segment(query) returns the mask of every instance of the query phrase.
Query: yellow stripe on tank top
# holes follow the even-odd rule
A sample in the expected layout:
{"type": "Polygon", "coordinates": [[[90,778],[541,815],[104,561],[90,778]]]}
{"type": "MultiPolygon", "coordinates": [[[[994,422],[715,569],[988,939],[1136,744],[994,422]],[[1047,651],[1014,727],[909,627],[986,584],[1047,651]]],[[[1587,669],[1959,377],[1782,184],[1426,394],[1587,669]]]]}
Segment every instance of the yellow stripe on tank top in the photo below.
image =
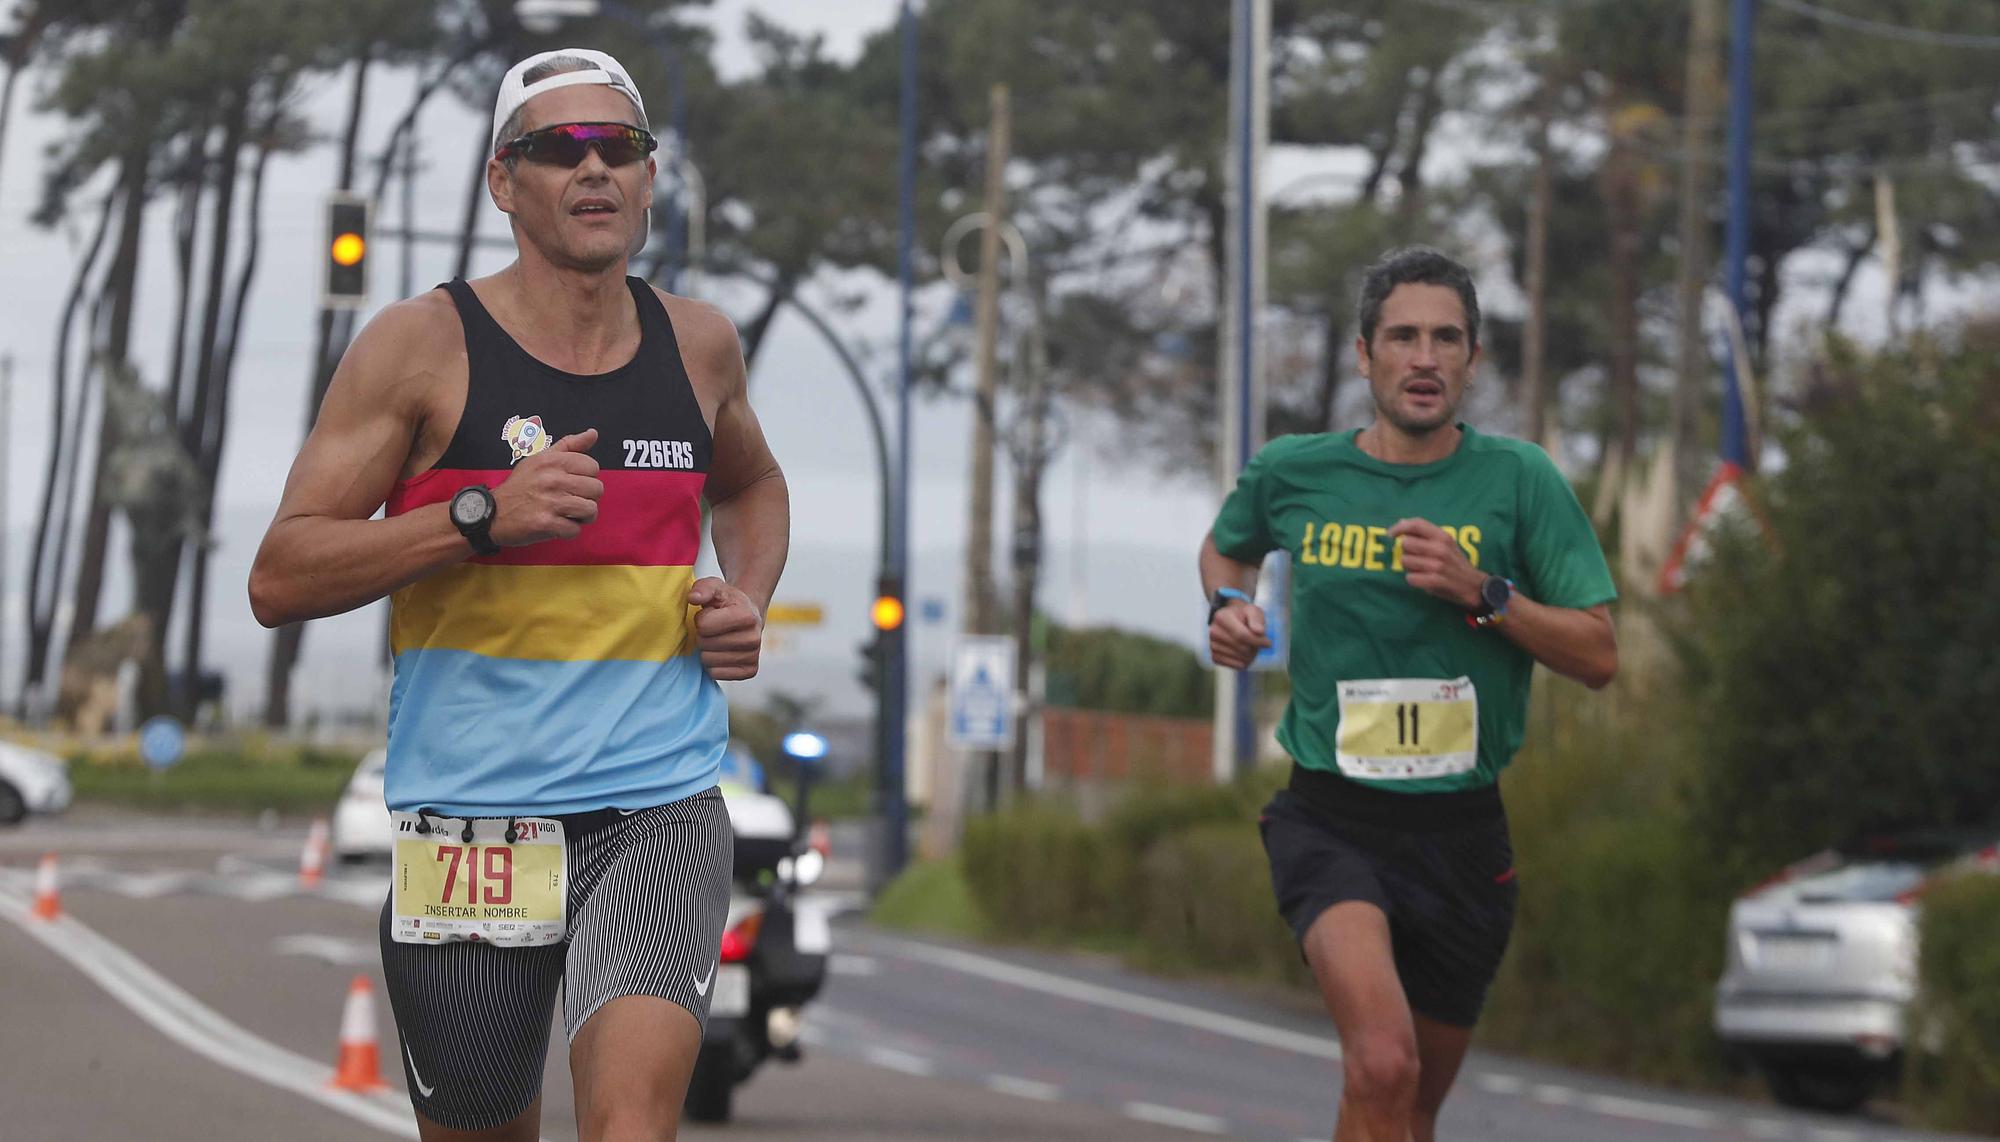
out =
{"type": "Polygon", "coordinates": [[[392,653],[423,649],[471,651],[488,657],[555,661],[663,660],[695,652],[693,609],[684,601],[694,576],[692,567],[596,565],[548,566],[463,563],[393,593],[392,653]]]}

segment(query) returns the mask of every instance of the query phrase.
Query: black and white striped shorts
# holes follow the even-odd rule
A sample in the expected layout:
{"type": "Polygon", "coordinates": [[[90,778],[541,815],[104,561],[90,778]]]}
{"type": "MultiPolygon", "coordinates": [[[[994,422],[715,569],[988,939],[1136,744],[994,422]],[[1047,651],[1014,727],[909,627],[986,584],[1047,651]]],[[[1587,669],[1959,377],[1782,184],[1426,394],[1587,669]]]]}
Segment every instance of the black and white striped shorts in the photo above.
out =
{"type": "Polygon", "coordinates": [[[629,813],[613,810],[563,816],[569,864],[568,933],[558,945],[510,948],[463,941],[435,944],[396,943],[390,938],[390,905],[385,901],[378,933],[411,1102],[425,1119],[455,1130],[485,1130],[517,1118],[540,1093],[556,988],[564,984],[564,1023],[571,1040],[596,1009],[617,996],[649,994],[684,1007],[706,1026],[708,993],[728,908],[734,837],[721,793],[713,788],[675,802],[629,813]]]}

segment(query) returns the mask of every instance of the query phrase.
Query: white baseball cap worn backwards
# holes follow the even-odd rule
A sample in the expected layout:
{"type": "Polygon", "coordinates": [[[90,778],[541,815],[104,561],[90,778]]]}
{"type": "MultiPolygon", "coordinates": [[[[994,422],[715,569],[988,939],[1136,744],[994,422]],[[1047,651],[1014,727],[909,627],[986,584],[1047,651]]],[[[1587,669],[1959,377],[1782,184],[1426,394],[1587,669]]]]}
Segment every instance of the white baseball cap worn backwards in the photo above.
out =
{"type": "Polygon", "coordinates": [[[507,140],[498,136],[509,118],[533,97],[547,91],[574,85],[603,85],[612,87],[628,97],[638,110],[642,119],[645,113],[641,96],[626,70],[609,54],[585,48],[563,48],[534,55],[517,63],[507,72],[500,85],[493,124],[492,150],[496,152],[507,140]],[[580,58],[595,63],[596,67],[550,75],[531,84],[524,83],[524,75],[536,66],[558,57],[580,58]]]}

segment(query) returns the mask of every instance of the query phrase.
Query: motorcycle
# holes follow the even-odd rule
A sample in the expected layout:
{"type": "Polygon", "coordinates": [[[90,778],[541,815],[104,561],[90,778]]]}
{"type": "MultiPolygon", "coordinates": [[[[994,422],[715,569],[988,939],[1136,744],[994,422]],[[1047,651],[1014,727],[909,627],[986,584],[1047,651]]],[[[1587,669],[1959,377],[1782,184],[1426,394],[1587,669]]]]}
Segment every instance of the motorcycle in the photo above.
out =
{"type": "Polygon", "coordinates": [[[825,911],[800,900],[802,891],[817,881],[824,871],[828,848],[823,829],[805,829],[809,767],[801,765],[796,817],[783,799],[743,783],[725,780],[722,787],[736,839],[731,900],[715,974],[708,1023],[683,1106],[688,1119],[715,1124],[731,1118],[735,1090],[769,1059],[794,1065],[801,1060],[802,1011],[824,984],[830,950],[830,924],[825,911]]]}

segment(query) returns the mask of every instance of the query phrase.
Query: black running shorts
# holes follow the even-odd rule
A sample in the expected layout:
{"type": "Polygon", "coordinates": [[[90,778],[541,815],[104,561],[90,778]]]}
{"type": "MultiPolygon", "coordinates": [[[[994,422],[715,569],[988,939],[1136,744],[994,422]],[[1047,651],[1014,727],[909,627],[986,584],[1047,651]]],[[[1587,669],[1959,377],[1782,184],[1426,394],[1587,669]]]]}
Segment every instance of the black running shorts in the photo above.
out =
{"type": "Polygon", "coordinates": [[[651,995],[687,1008],[704,1025],[729,898],[733,835],[722,795],[713,788],[691,797],[629,814],[617,809],[563,816],[569,863],[568,933],[558,945],[506,948],[466,941],[433,944],[396,943],[390,939],[390,905],[385,902],[378,933],[408,1089],[417,1112],[434,1123],[457,1130],[485,1130],[513,1120],[540,1094],[557,986],[564,985],[564,1023],[571,1040],[599,1006],[622,995],[651,995]]]}
{"type": "MultiPolygon", "coordinates": [[[[1335,904],[1358,901],[1376,905],[1388,918],[1396,967],[1412,1011],[1440,1022],[1465,1027],[1475,1025],[1509,940],[1519,892],[1504,813],[1484,814],[1471,821],[1429,822],[1434,828],[1412,828],[1407,820],[1395,826],[1352,820],[1329,812],[1298,794],[1295,789],[1279,791],[1259,818],[1279,910],[1302,944],[1317,918],[1335,904]]],[[[1427,795],[1382,794],[1415,803],[1427,795]]]]}

